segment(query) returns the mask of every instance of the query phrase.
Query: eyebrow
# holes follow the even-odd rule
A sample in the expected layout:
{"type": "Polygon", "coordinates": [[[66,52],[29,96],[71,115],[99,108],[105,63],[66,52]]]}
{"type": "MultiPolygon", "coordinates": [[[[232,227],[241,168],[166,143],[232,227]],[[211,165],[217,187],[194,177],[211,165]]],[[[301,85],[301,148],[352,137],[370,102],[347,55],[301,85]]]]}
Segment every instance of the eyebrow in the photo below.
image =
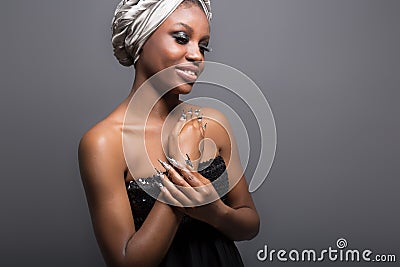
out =
{"type": "MultiPolygon", "coordinates": [[[[182,22],[177,23],[173,24],[176,25],[182,26],[191,34],[193,34],[193,28],[190,26],[182,22]]],[[[210,37],[209,35],[205,35],[202,39],[209,39],[210,37]]]]}

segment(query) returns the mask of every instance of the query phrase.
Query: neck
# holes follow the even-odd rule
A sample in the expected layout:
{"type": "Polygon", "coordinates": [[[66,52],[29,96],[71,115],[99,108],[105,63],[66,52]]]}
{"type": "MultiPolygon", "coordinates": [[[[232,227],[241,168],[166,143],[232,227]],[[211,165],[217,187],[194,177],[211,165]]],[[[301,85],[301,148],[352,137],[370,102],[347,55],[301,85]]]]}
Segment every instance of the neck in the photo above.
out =
{"type": "Polygon", "coordinates": [[[135,79],[130,93],[127,98],[129,104],[130,102],[130,110],[134,104],[134,109],[136,114],[140,116],[148,116],[149,120],[160,120],[164,121],[170,112],[178,105],[182,102],[179,98],[179,94],[172,94],[170,89],[167,93],[163,94],[149,82],[146,82],[147,79],[145,79],[139,76],[135,76],[135,79]]]}

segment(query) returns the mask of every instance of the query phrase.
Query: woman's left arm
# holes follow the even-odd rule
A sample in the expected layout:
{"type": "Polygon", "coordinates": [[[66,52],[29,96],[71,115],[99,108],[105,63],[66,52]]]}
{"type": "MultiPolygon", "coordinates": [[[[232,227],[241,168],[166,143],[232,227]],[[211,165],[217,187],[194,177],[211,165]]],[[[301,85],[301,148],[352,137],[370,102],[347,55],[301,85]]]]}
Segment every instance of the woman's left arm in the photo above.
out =
{"type": "Polygon", "coordinates": [[[226,163],[229,181],[233,186],[227,194],[227,201],[224,202],[220,200],[213,203],[215,211],[215,216],[208,216],[208,223],[223,233],[232,240],[248,240],[253,238],[258,234],[260,224],[258,214],[251,196],[248,190],[248,186],[242,168],[237,146],[233,132],[227,119],[222,113],[213,109],[209,109],[204,112],[210,114],[210,118],[207,126],[206,137],[212,139],[219,151],[219,153],[226,163]]]}
{"type": "Polygon", "coordinates": [[[202,117],[207,124],[207,129],[205,132],[205,137],[213,142],[218,151],[216,151],[224,160],[226,164],[229,181],[231,187],[225,202],[215,196],[216,192],[207,179],[196,172],[186,172],[178,169],[180,168],[172,169],[169,173],[169,177],[173,183],[166,179],[164,183],[167,190],[171,192],[171,196],[179,200],[183,206],[194,205],[194,207],[189,207],[183,208],[185,213],[192,217],[210,224],[231,239],[236,241],[253,239],[259,231],[259,217],[250,193],[248,191],[248,186],[242,170],[237,146],[229,123],[225,116],[220,112],[213,109],[203,109],[205,116],[202,117]],[[180,191],[175,188],[174,184],[180,186],[180,191]],[[200,205],[195,203],[209,203],[204,205],[200,205]],[[211,185],[204,187],[207,184],[211,185]],[[214,201],[207,201],[210,199],[214,201]]]}
{"type": "Polygon", "coordinates": [[[229,238],[235,241],[245,240],[249,240],[253,238],[258,234],[259,228],[259,217],[251,197],[248,192],[247,188],[247,184],[243,176],[238,183],[228,194],[229,203],[226,204],[220,200],[213,203],[215,212],[213,216],[208,216],[206,221],[229,238]]]}

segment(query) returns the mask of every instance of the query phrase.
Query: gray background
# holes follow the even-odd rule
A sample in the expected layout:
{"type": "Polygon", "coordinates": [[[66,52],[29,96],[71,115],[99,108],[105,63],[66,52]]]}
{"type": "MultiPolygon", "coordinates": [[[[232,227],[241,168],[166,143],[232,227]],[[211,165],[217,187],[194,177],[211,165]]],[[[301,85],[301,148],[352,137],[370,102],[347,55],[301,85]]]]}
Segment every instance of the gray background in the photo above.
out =
{"type": "MultiPolygon", "coordinates": [[[[212,3],[214,16],[211,46],[215,49],[206,59],[228,64],[244,72],[258,84],[268,99],[276,120],[278,141],[275,161],[265,183],[253,194],[261,219],[261,231],[254,240],[238,243],[246,266],[284,266],[276,262],[257,262],[256,252],[266,244],[273,249],[321,249],[333,246],[339,237],[346,237],[350,248],[371,249],[374,253],[395,254],[400,261],[399,173],[399,144],[400,20],[400,1],[392,0],[277,0],[273,1],[259,0],[245,1],[219,0],[212,3]]],[[[110,41],[110,23],[117,1],[80,1],[21,0],[3,2],[1,9],[1,117],[0,258],[0,266],[104,266],[94,238],[77,164],[77,145],[83,133],[106,115],[128,94],[133,78],[132,69],[121,67],[113,57],[110,41]]],[[[325,261],[311,266],[331,266],[352,265],[325,261]]],[[[393,266],[393,264],[370,264],[365,266],[393,266]]]]}

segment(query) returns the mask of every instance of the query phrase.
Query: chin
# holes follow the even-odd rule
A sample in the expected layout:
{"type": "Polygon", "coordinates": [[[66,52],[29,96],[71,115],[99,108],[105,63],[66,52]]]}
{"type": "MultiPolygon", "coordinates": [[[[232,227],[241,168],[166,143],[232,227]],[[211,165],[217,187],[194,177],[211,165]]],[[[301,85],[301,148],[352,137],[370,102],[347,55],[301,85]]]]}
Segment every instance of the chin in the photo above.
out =
{"type": "Polygon", "coordinates": [[[182,84],[177,87],[175,87],[172,91],[173,93],[178,94],[189,94],[192,90],[194,83],[184,83],[186,84],[182,84]]]}

